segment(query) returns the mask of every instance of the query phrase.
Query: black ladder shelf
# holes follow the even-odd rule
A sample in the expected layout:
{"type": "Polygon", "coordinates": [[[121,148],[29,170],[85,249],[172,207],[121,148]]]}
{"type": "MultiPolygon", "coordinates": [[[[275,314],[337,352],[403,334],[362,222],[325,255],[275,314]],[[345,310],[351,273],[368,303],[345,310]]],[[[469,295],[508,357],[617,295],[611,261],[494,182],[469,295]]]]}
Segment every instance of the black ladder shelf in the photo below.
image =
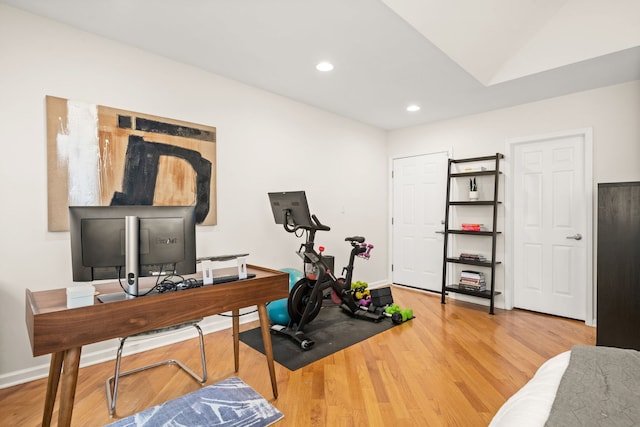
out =
{"type": "Polygon", "coordinates": [[[500,264],[496,259],[496,250],[497,236],[501,233],[497,230],[498,208],[501,203],[498,199],[499,179],[501,173],[500,168],[500,160],[504,158],[504,154],[496,153],[495,155],[460,159],[449,159],[446,198],[446,206],[444,224],[444,249],[441,303],[446,304],[446,296],[448,292],[454,292],[489,299],[490,303],[489,313],[494,315],[494,296],[501,294],[495,290],[495,275],[496,265],[500,264]],[[450,228],[450,213],[453,206],[459,207],[478,206],[492,207],[492,228],[487,231],[472,231],[450,228]],[[491,258],[483,261],[469,259],[453,258],[449,256],[449,240],[455,235],[467,235],[491,237],[491,258]],[[473,200],[469,201],[451,200],[451,185],[453,180],[457,178],[472,178],[481,176],[493,176],[493,198],[489,200],[473,200]],[[456,284],[448,284],[451,279],[447,277],[447,265],[451,263],[468,265],[486,268],[490,270],[489,288],[481,291],[463,288],[456,284]],[[451,172],[455,164],[468,163],[491,162],[495,162],[494,170],[475,170],[460,172],[451,172]]]}

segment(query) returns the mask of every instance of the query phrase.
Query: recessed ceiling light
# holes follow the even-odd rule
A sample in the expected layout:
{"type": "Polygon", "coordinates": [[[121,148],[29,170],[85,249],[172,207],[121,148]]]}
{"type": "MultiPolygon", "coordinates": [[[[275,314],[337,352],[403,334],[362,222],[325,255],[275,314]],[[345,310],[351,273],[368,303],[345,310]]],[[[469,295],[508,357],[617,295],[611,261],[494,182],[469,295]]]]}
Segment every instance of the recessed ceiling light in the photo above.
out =
{"type": "Polygon", "coordinates": [[[326,62],[321,62],[316,65],[316,69],[319,71],[326,72],[331,71],[334,69],[334,65],[329,62],[324,61],[326,62]]]}
{"type": "Polygon", "coordinates": [[[414,104],[412,105],[407,106],[406,110],[409,112],[416,112],[420,110],[422,108],[419,106],[414,104]]]}

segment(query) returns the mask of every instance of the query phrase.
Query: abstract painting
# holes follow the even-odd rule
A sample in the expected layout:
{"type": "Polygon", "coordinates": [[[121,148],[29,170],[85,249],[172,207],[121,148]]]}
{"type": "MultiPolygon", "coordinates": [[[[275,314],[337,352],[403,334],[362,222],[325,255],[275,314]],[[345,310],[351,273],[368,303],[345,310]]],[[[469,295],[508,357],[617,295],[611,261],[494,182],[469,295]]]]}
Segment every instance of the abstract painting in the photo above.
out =
{"type": "Polygon", "coordinates": [[[216,225],[216,127],[202,125],[55,97],[46,96],[48,176],[48,231],[68,231],[68,206],[149,205],[195,205],[196,222],[201,225],[216,225]]]}

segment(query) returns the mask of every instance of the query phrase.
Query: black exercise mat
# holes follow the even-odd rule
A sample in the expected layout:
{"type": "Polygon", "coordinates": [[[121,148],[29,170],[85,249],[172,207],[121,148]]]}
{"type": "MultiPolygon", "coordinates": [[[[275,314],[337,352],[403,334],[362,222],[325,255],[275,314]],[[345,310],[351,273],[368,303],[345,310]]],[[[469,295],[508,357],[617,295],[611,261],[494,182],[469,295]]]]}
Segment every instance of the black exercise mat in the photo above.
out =
{"type": "MultiPolygon", "coordinates": [[[[305,331],[306,336],[315,342],[314,346],[308,350],[302,350],[299,344],[288,337],[272,331],[271,335],[274,360],[292,371],[296,370],[322,358],[373,336],[396,325],[388,318],[384,318],[378,322],[370,320],[357,319],[344,312],[340,307],[325,300],[322,309],[316,318],[306,326],[305,331]]],[[[260,327],[240,333],[241,341],[264,354],[264,349],[260,327]]]]}

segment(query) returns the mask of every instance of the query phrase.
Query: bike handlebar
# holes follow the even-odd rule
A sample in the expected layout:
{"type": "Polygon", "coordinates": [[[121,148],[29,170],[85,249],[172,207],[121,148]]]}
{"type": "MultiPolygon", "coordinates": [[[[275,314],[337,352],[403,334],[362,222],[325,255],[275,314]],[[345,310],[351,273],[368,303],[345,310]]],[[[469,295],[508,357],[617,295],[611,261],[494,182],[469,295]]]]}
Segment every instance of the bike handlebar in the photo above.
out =
{"type": "Polygon", "coordinates": [[[330,231],[330,227],[322,224],[318,219],[315,214],[312,214],[311,216],[313,221],[315,224],[315,229],[321,231],[330,231]]]}
{"type": "Polygon", "coordinates": [[[311,217],[313,224],[307,225],[289,224],[289,213],[285,211],[285,220],[283,223],[284,229],[288,232],[292,233],[298,230],[298,229],[302,229],[312,231],[330,231],[330,227],[323,224],[318,219],[315,214],[312,214],[311,217]]]}

